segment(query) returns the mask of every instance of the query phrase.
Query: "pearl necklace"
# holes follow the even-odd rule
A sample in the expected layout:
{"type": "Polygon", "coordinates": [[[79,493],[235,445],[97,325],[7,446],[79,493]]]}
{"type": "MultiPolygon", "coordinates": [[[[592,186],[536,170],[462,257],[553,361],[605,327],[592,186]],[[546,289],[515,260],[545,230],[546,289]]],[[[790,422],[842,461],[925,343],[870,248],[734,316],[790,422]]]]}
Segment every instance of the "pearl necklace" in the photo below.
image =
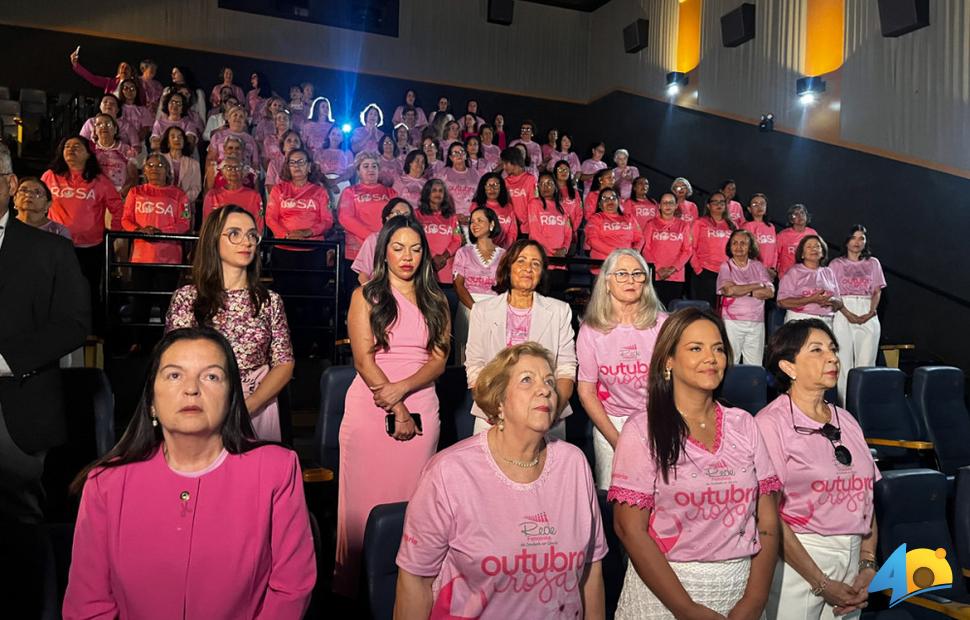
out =
{"type": "Polygon", "coordinates": [[[540,458],[538,455],[529,461],[522,461],[505,457],[506,456],[498,455],[503,461],[521,468],[534,468],[539,464],[540,458]]]}

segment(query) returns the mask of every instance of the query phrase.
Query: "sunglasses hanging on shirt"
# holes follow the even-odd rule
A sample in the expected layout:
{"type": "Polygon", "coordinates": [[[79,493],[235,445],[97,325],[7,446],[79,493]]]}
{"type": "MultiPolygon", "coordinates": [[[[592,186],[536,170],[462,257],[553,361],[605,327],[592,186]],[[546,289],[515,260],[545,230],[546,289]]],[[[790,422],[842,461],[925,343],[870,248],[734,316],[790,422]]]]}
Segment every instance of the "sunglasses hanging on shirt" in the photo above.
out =
{"type": "Polygon", "coordinates": [[[841,444],[841,426],[837,408],[833,407],[836,420],[838,426],[835,426],[828,422],[819,428],[813,428],[803,427],[795,425],[791,395],[789,395],[789,405],[793,428],[797,433],[805,435],[819,434],[830,442],[834,451],[834,456],[837,462],[845,466],[851,465],[852,461],[852,455],[848,448],[841,444]]]}

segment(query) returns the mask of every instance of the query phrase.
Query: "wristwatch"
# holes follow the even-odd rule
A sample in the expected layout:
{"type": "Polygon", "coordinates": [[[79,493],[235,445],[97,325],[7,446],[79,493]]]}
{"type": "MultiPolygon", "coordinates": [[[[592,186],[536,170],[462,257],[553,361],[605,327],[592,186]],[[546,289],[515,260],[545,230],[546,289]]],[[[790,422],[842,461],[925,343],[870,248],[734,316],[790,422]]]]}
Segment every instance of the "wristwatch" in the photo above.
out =
{"type": "Polygon", "coordinates": [[[879,567],[877,563],[873,560],[861,559],[858,564],[858,572],[862,573],[861,572],[866,569],[871,569],[878,572],[879,567]]]}

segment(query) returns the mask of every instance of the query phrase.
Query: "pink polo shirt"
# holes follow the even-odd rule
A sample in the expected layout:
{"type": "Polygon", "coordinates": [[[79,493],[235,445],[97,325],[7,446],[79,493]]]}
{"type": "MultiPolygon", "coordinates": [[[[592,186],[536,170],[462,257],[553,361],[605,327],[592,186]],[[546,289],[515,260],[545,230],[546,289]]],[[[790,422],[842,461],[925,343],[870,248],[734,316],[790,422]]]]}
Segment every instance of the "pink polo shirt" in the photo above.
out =
{"type": "Polygon", "coordinates": [[[878,289],[886,288],[886,283],[880,262],[874,257],[858,261],[852,261],[845,257],[839,257],[831,262],[828,267],[836,277],[841,295],[860,296],[871,297],[878,289]]]}
{"type": "Polygon", "coordinates": [[[665,484],[653,458],[645,413],[631,417],[621,432],[615,452],[609,499],[643,509],[651,509],[648,533],[668,560],[681,562],[698,561],[721,561],[749,557],[761,549],[756,523],[758,495],[780,491],[781,484],[754,420],[749,413],[741,409],[724,407],[717,403],[716,408],[716,435],[711,450],[692,438],[686,438],[678,464],[669,471],[669,482],[665,484]]]}
{"type": "MultiPolygon", "coordinates": [[[[743,285],[759,283],[773,291],[773,281],[761,261],[749,259],[745,267],[739,267],[732,257],[726,260],[720,267],[716,283],[716,287],[719,294],[723,294],[722,290],[725,284],[729,282],[736,285],[743,285]]],[[[721,302],[721,317],[725,320],[764,322],[764,301],[751,296],[734,297],[724,296],[721,302]]]]}
{"type": "MultiPolygon", "coordinates": [[[[832,298],[839,299],[841,295],[835,274],[827,267],[820,267],[814,270],[807,267],[803,264],[796,264],[780,279],[777,297],[779,301],[790,298],[805,297],[825,291],[830,293],[832,298]]],[[[830,307],[812,303],[791,310],[797,312],[825,317],[831,317],[836,312],[830,307]]]]}
{"type": "Polygon", "coordinates": [[[686,200],[678,206],[680,212],[678,217],[688,223],[691,223],[698,219],[698,209],[696,204],[690,200],[686,200]]]}
{"type": "Polygon", "coordinates": [[[453,282],[453,266],[455,254],[462,245],[462,238],[456,215],[446,217],[439,213],[427,215],[415,210],[415,218],[423,227],[432,257],[447,252],[451,255],[446,263],[437,273],[438,282],[449,284],[453,282]]]}
{"type": "Polygon", "coordinates": [[[427,179],[423,177],[419,178],[415,178],[405,174],[397,178],[393,184],[393,188],[397,195],[407,200],[412,206],[416,208],[420,201],[420,196],[427,179]]]}
{"type": "Polygon", "coordinates": [[[667,267],[674,267],[678,269],[665,280],[672,282],[685,282],[685,266],[692,253],[689,223],[675,217],[670,220],[663,220],[660,216],[648,221],[644,234],[643,257],[656,269],[667,267]]]}
{"type": "Polygon", "coordinates": [[[507,250],[516,240],[519,232],[518,221],[511,203],[504,206],[500,205],[497,201],[487,201],[486,206],[492,209],[498,217],[501,229],[501,233],[493,242],[507,250]]]}
{"type": "Polygon", "coordinates": [[[455,204],[456,214],[466,216],[470,214],[472,207],[472,199],[477,189],[480,176],[476,170],[466,167],[466,171],[460,172],[451,167],[444,167],[434,176],[444,182],[455,204]]]}
{"type": "Polygon", "coordinates": [[[799,434],[793,426],[816,429],[822,426],[804,414],[789,398],[787,394],[781,394],[754,417],[760,430],[772,462],[784,488],[779,504],[780,517],[794,532],[826,535],[865,535],[870,532],[873,513],[873,485],[882,478],[872,458],[860,425],[850,413],[833,405],[839,416],[832,415],[831,424],[841,427],[841,442],[852,454],[852,463],[847,466],[836,461],[832,444],[820,434],[799,434]]]}
{"type": "Polygon", "coordinates": [[[758,244],[759,254],[759,259],[766,268],[773,269],[777,268],[777,248],[775,225],[761,221],[746,221],[740,227],[751,233],[755,238],[758,244]]]}
{"type": "Polygon", "coordinates": [[[527,172],[524,172],[518,175],[505,177],[505,182],[507,187],[510,200],[520,228],[524,233],[528,233],[528,205],[530,200],[536,196],[536,178],[527,172]]]}
{"type": "Polygon", "coordinates": [[[648,198],[644,201],[640,201],[630,198],[623,202],[623,211],[630,214],[635,218],[642,229],[645,229],[647,222],[659,216],[659,204],[652,199],[648,198]]]}
{"type": "Polygon", "coordinates": [[[455,277],[460,276],[464,277],[464,285],[467,291],[472,294],[489,295],[496,295],[492,287],[496,281],[496,274],[499,261],[504,253],[504,248],[497,247],[491,258],[487,263],[483,261],[476,245],[468,244],[460,247],[456,253],[453,265],[453,273],[455,277]]]}
{"type": "MultiPolygon", "coordinates": [[[[561,213],[557,210],[554,201],[548,200],[544,206],[542,198],[535,198],[530,201],[528,208],[529,228],[529,238],[538,242],[550,257],[560,249],[568,250],[572,236],[572,227],[568,216],[565,212],[561,213]]],[[[552,268],[565,269],[565,266],[549,266],[552,268]]]]}
{"type": "Polygon", "coordinates": [[[379,232],[382,226],[381,213],[384,207],[389,200],[397,196],[396,191],[377,183],[371,185],[359,184],[346,188],[340,196],[338,215],[339,222],[346,232],[346,258],[351,260],[356,258],[361,243],[368,235],[374,232],[379,232]]]}
{"type": "Polygon", "coordinates": [[[742,205],[738,201],[730,200],[727,206],[727,214],[737,228],[741,228],[745,221],[742,205]]]}
{"type": "Polygon", "coordinates": [[[631,215],[623,214],[608,214],[604,212],[598,212],[589,217],[586,227],[586,239],[590,249],[590,257],[598,259],[604,259],[614,250],[620,248],[631,248],[639,251],[643,244],[643,234],[635,220],[631,215]]]}
{"type": "Polygon", "coordinates": [[[580,327],[577,339],[578,381],[596,384],[597,395],[608,415],[625,417],[644,412],[647,404],[647,391],[650,362],[660,329],[668,315],[659,312],[654,327],[640,330],[630,325],[619,325],[607,333],[600,332],[583,323],[580,327]]]}
{"type": "Polygon", "coordinates": [[[376,245],[379,232],[374,232],[367,236],[360,246],[358,253],[350,268],[356,273],[363,274],[368,280],[373,272],[376,245]]]}
{"type": "Polygon", "coordinates": [[[546,460],[538,480],[524,485],[510,480],[498,468],[487,445],[487,433],[480,433],[438,453],[429,461],[407,509],[403,537],[397,557],[398,566],[414,575],[433,577],[431,618],[473,618],[506,620],[516,618],[582,618],[581,579],[588,564],[602,560],[607,552],[595,487],[583,453],[565,441],[550,440],[546,449],[546,460]]]}
{"type": "MultiPolygon", "coordinates": [[[[284,238],[289,231],[307,229],[312,231],[311,239],[321,240],[323,236],[334,224],[329,205],[329,196],[325,188],[314,183],[307,183],[301,187],[296,187],[289,181],[281,181],[271,190],[266,209],[266,225],[277,238],[284,238]]],[[[309,251],[313,248],[277,246],[283,249],[305,251],[309,251]]]]}
{"type": "Polygon", "coordinates": [[[692,250],[691,265],[695,273],[699,274],[704,270],[717,273],[722,265],[727,259],[726,246],[732,231],[726,220],[715,222],[712,218],[705,216],[694,221],[692,229],[692,250]]]}
{"type": "Polygon", "coordinates": [[[808,235],[817,235],[816,231],[810,227],[806,227],[803,232],[798,232],[791,228],[787,228],[779,232],[776,237],[777,259],[777,269],[779,280],[795,263],[795,253],[802,238],[808,235]]]}

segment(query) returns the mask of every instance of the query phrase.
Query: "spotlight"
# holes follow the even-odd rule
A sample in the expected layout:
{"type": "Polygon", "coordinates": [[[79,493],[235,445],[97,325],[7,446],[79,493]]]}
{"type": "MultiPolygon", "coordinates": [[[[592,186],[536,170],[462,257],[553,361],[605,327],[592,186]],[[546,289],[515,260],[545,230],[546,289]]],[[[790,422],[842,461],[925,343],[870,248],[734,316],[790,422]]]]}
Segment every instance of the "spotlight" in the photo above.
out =
{"type": "Polygon", "coordinates": [[[758,126],[760,132],[773,132],[773,113],[767,113],[761,115],[760,121],[758,126]]]}
{"type": "Polygon", "coordinates": [[[809,105],[815,102],[818,96],[826,90],[826,83],[821,77],[803,77],[796,80],[796,92],[802,105],[809,105]]]}
{"type": "Polygon", "coordinates": [[[688,75],[684,72],[671,72],[666,75],[667,83],[667,95],[672,96],[678,94],[683,86],[687,85],[689,81],[688,75]]]}
{"type": "Polygon", "coordinates": [[[352,129],[352,126],[348,123],[343,123],[341,127],[342,132],[345,133],[350,133],[352,129]]]}

